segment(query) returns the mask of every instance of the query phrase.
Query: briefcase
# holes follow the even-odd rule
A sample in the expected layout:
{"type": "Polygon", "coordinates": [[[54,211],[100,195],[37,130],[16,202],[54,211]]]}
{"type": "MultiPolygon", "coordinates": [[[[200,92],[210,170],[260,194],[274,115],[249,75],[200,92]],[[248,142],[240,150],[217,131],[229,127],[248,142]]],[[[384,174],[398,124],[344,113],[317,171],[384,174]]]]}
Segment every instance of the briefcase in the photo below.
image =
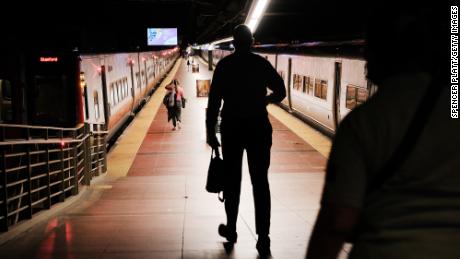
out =
{"type": "MultiPolygon", "coordinates": [[[[224,166],[222,158],[220,157],[220,153],[218,149],[213,149],[211,155],[211,159],[208,171],[207,179],[206,184],[206,190],[211,193],[218,193],[223,192],[224,188],[224,166]]],[[[220,200],[223,201],[223,199],[219,197],[220,200]]]]}

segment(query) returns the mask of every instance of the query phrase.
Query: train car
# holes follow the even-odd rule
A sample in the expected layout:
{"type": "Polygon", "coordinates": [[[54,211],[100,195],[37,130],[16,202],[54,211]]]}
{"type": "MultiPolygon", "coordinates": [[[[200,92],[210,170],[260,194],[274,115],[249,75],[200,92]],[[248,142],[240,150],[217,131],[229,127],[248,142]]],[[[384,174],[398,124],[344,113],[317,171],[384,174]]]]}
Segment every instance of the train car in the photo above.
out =
{"type": "Polygon", "coordinates": [[[283,103],[284,108],[295,113],[301,117],[317,126],[328,135],[333,135],[340,122],[351,109],[366,101],[370,94],[371,88],[371,84],[366,80],[365,73],[365,61],[359,58],[337,57],[323,57],[303,55],[281,55],[278,55],[278,70],[280,74],[286,74],[288,78],[285,82],[287,89],[288,97],[283,103]]]}
{"type": "Polygon", "coordinates": [[[168,50],[148,52],[132,53],[103,54],[97,55],[81,55],[80,72],[80,84],[83,91],[83,99],[85,114],[85,122],[92,124],[107,124],[108,136],[110,140],[118,130],[145,102],[155,87],[170,69],[179,54],[178,48],[168,50]]]}
{"type": "MultiPolygon", "coordinates": [[[[308,51],[299,51],[297,47],[295,51],[290,50],[283,45],[282,49],[271,46],[268,51],[263,47],[256,47],[256,53],[268,60],[283,79],[286,87],[287,97],[281,102],[280,106],[317,128],[327,135],[332,136],[340,122],[352,109],[363,103],[378,89],[365,78],[365,62],[358,49],[363,47],[363,41],[354,41],[346,43],[329,43],[325,44],[333,53],[325,51],[308,51]],[[342,48],[347,50],[337,51],[342,48]]],[[[213,50],[213,59],[220,59],[231,53],[231,51],[219,50],[213,50]]],[[[202,57],[207,61],[208,54],[202,52],[202,57]]],[[[315,48],[322,45],[315,43],[315,48]]]]}

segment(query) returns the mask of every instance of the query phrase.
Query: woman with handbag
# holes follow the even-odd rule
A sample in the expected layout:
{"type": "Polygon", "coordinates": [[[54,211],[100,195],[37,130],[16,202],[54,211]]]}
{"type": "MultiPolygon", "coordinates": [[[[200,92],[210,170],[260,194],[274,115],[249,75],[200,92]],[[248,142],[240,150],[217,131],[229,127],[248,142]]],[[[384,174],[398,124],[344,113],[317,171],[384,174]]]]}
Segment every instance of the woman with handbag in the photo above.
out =
{"type": "Polygon", "coordinates": [[[167,108],[168,112],[168,121],[172,120],[173,128],[172,130],[176,130],[176,127],[180,129],[181,127],[181,109],[185,107],[185,101],[184,92],[183,88],[179,86],[180,82],[176,79],[173,79],[172,82],[165,87],[168,91],[163,102],[167,108]]]}

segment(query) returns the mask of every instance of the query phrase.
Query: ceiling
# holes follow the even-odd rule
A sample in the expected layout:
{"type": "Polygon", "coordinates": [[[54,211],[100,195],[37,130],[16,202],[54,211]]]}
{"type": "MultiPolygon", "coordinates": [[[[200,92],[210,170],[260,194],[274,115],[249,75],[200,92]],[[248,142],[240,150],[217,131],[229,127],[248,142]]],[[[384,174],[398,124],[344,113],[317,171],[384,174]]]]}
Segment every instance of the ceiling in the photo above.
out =
{"type": "MultiPolygon", "coordinates": [[[[75,48],[88,52],[132,51],[139,49],[149,49],[146,45],[146,27],[178,27],[180,45],[207,43],[230,35],[233,27],[238,24],[244,22],[252,0],[115,0],[89,1],[85,0],[52,2],[44,0],[38,3],[24,0],[16,0],[14,4],[2,2],[0,8],[0,28],[4,39],[1,43],[8,42],[16,47],[27,48],[48,48],[52,49],[75,48]]],[[[256,41],[260,43],[297,42],[320,40],[332,40],[355,39],[363,36],[366,5],[346,1],[331,0],[271,0],[264,17],[255,34],[256,41]]]]}
{"type": "Polygon", "coordinates": [[[336,0],[271,0],[263,18],[255,34],[256,40],[263,44],[272,43],[299,43],[313,41],[334,41],[359,39],[364,37],[365,26],[365,22],[370,9],[369,5],[355,0],[344,1],[336,0]]]}

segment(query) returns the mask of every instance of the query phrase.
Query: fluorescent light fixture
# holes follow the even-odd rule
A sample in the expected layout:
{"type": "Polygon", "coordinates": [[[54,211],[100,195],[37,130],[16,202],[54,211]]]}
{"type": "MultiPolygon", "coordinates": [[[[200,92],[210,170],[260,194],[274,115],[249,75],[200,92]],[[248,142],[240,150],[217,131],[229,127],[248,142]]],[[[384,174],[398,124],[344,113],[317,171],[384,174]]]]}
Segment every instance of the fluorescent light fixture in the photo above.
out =
{"type": "Polygon", "coordinates": [[[228,37],[223,39],[222,39],[212,42],[211,45],[216,45],[221,43],[228,42],[233,40],[233,37],[228,37]]]}
{"type": "Polygon", "coordinates": [[[254,33],[262,17],[264,12],[268,6],[269,0],[257,0],[255,1],[254,1],[250,9],[249,14],[246,19],[245,23],[250,29],[252,33],[254,33]]]}
{"type": "Polygon", "coordinates": [[[263,13],[268,4],[268,0],[259,0],[256,5],[254,12],[252,14],[252,18],[256,18],[259,19],[263,13]]]}
{"type": "MultiPolygon", "coordinates": [[[[270,0],[254,0],[251,7],[249,11],[249,13],[244,24],[248,26],[252,33],[254,33],[268,5],[269,1],[270,0]]],[[[215,45],[222,43],[228,42],[233,40],[233,37],[228,37],[223,39],[222,39],[212,42],[208,45],[205,47],[209,49],[209,51],[213,49],[215,45]]]]}

